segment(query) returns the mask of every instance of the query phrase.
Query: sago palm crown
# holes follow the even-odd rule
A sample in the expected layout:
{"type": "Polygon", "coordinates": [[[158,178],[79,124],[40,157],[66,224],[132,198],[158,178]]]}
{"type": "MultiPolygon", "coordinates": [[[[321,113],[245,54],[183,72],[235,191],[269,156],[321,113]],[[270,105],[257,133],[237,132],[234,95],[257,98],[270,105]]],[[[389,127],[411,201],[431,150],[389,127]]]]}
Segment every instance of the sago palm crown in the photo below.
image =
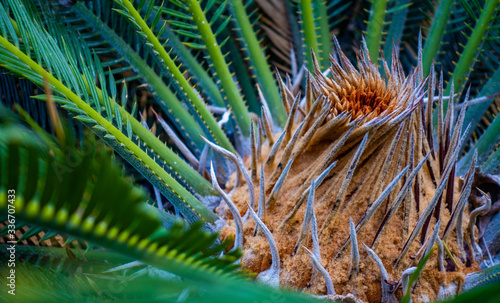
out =
{"type": "MultiPolygon", "coordinates": [[[[0,117],[0,202],[4,251],[9,240],[17,243],[17,300],[24,302],[67,300],[113,301],[117,300],[247,302],[267,300],[311,302],[323,299],[351,302],[427,302],[456,296],[456,300],[494,296],[494,289],[479,287],[497,282],[498,266],[484,258],[497,253],[495,241],[486,239],[499,231],[486,226],[498,208],[498,182],[485,185],[480,180],[495,180],[500,164],[498,102],[500,88],[499,1],[345,1],[290,0],[254,1],[230,0],[99,0],[79,1],[0,0],[0,90],[2,101],[0,117]]],[[[2,300],[14,298],[2,293],[2,300]]],[[[7,264],[1,270],[10,274],[7,264]]]]}

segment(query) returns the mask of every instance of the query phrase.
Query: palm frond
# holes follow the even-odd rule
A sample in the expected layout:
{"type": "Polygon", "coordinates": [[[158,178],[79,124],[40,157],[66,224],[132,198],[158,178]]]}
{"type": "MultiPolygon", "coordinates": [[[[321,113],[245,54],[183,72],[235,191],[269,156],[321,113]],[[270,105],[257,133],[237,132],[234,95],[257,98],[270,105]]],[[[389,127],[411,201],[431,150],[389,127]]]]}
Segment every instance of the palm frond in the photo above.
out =
{"type": "MultiPolygon", "coordinates": [[[[60,103],[78,119],[94,131],[161,191],[173,201],[189,220],[194,221],[202,216],[212,222],[216,217],[191,193],[196,192],[201,195],[214,194],[210,184],[189,165],[174,153],[113,99],[108,96],[106,79],[100,62],[96,55],[92,56],[88,50],[80,45],[75,38],[65,40],[60,44],[30,18],[22,3],[13,0],[9,2],[19,29],[19,33],[11,31],[6,37],[0,37],[0,51],[5,59],[2,63],[3,67],[22,75],[39,85],[43,85],[43,78],[46,77],[56,95],[54,100],[60,103]],[[88,79],[97,79],[101,86],[88,83],[88,79]],[[72,52],[78,50],[78,56],[73,56],[72,52]],[[32,37],[41,38],[28,38],[27,33],[32,37]],[[56,55],[48,56],[49,52],[56,55]],[[68,57],[67,61],[62,58],[68,57]],[[22,40],[23,44],[18,43],[22,40]]],[[[6,27],[13,27],[10,20],[1,19],[6,27]]],[[[42,94],[39,99],[47,99],[42,94]]],[[[6,9],[0,5],[0,10],[6,9]]]]}
{"type": "MultiPolygon", "coordinates": [[[[90,145],[84,150],[53,151],[57,156],[53,156],[47,146],[36,135],[23,131],[15,125],[3,124],[1,128],[2,136],[1,144],[2,160],[0,164],[0,191],[3,197],[0,201],[2,220],[23,222],[70,235],[119,252],[129,257],[155,263],[161,263],[164,268],[179,273],[184,271],[192,274],[192,269],[217,273],[229,272],[234,268],[232,264],[240,252],[234,251],[226,254],[222,257],[215,259],[211,256],[223,250],[227,244],[216,244],[217,234],[202,230],[202,220],[187,229],[183,223],[176,223],[167,230],[163,226],[161,218],[154,209],[143,204],[147,198],[144,192],[131,184],[114,164],[102,147],[90,145]],[[9,216],[15,209],[15,217],[9,216]]],[[[7,239],[13,239],[12,233],[8,230],[7,239]]]]}

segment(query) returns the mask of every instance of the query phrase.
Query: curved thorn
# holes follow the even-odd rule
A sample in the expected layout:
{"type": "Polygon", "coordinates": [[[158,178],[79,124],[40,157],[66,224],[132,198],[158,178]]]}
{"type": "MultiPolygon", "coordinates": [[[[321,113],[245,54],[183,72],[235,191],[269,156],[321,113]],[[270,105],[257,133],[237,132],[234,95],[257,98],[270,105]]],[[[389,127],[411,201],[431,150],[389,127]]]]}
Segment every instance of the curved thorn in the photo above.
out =
{"type": "Polygon", "coordinates": [[[238,163],[237,157],[233,153],[218,145],[206,139],[205,137],[201,136],[209,146],[217,152],[226,157],[230,159],[235,165],[237,169],[236,179],[234,188],[235,188],[241,185],[242,173],[242,171],[238,163]]]}
{"type": "Polygon", "coordinates": [[[295,78],[297,74],[297,70],[298,70],[296,58],[295,53],[293,47],[291,47],[290,50],[290,59],[291,65],[292,77],[295,78]]]}
{"type": "MultiPolygon", "coordinates": [[[[299,89],[302,82],[302,80],[305,74],[305,66],[301,66],[297,74],[293,79],[292,92],[293,94],[297,94],[299,89]]],[[[299,110],[301,109],[299,106],[299,110]]]]}
{"type": "Polygon", "coordinates": [[[104,273],[110,273],[123,270],[132,268],[145,265],[146,264],[140,261],[134,261],[114,267],[103,272],[104,273]]]}
{"type": "Polygon", "coordinates": [[[278,78],[278,83],[280,88],[282,99],[281,97],[282,101],[286,114],[289,115],[290,113],[290,105],[288,99],[288,95],[287,93],[285,83],[284,85],[283,80],[279,73],[278,69],[276,67],[275,69],[275,73],[277,80],[278,78]]]}
{"type": "Polygon", "coordinates": [[[271,252],[272,260],[271,268],[267,270],[260,273],[258,277],[263,282],[275,286],[279,287],[280,258],[277,246],[273,236],[271,232],[254,211],[252,207],[247,204],[250,214],[256,223],[263,232],[267,239],[270,247],[271,252]]]}
{"type": "Polygon", "coordinates": [[[287,131],[287,136],[285,136],[285,141],[283,142],[287,143],[290,139],[295,119],[295,117],[300,100],[300,91],[295,98],[289,113],[288,119],[285,125],[284,130],[287,131]]]}
{"type": "Polygon", "coordinates": [[[269,146],[273,146],[274,142],[273,131],[273,126],[264,107],[264,106],[261,107],[262,119],[264,128],[269,144],[269,146]]]}
{"type": "Polygon", "coordinates": [[[254,122],[252,120],[250,127],[250,133],[251,153],[251,175],[252,183],[256,183],[257,179],[257,165],[258,161],[257,154],[257,146],[255,130],[254,122]]]}
{"type": "Polygon", "coordinates": [[[192,165],[197,168],[199,166],[199,162],[198,160],[189,149],[183,142],[175,133],[170,126],[166,123],[162,117],[160,117],[153,109],[153,112],[160,123],[160,124],[174,144],[179,150],[182,154],[189,162],[192,165]]]}
{"type": "Polygon", "coordinates": [[[461,210],[459,210],[458,215],[456,226],[456,240],[459,251],[459,256],[463,264],[464,263],[465,264],[467,257],[467,255],[464,248],[464,242],[463,223],[463,219],[465,207],[465,203],[461,210]]]}
{"type": "Polygon", "coordinates": [[[158,207],[160,210],[164,210],[164,206],[162,200],[160,192],[156,187],[153,187],[156,201],[158,205],[158,207]]]}
{"type": "Polygon", "coordinates": [[[236,231],[235,240],[235,244],[233,249],[235,249],[242,246],[243,242],[243,221],[238,209],[234,203],[221,188],[218,183],[213,166],[213,162],[210,165],[210,173],[212,181],[213,186],[215,189],[226,203],[231,212],[233,216],[235,221],[236,231]]]}
{"type": "MultiPolygon", "coordinates": [[[[259,96],[261,100],[262,106],[262,116],[266,121],[266,127],[268,126],[270,131],[271,137],[272,138],[273,131],[273,126],[274,124],[270,110],[266,100],[258,84],[256,84],[259,96]]],[[[272,143],[269,144],[272,145],[272,143]]]]}
{"type": "Polygon", "coordinates": [[[474,227],[476,220],[478,216],[486,214],[490,210],[491,206],[491,199],[488,194],[484,193],[483,191],[478,188],[476,188],[486,199],[486,203],[478,208],[474,209],[470,215],[470,218],[468,228],[471,239],[471,246],[472,248],[474,261],[478,262],[483,258],[483,253],[481,249],[475,240],[475,236],[474,227]]]}
{"type": "Polygon", "coordinates": [[[311,260],[314,267],[317,270],[321,273],[325,281],[325,282],[327,289],[327,294],[330,295],[334,295],[336,294],[332,280],[329,274],[326,270],[317,259],[314,254],[310,252],[307,248],[303,246],[303,248],[308,254],[311,260]]]}
{"type": "Polygon", "coordinates": [[[319,262],[321,262],[321,255],[319,243],[317,227],[317,223],[314,208],[312,210],[311,226],[311,230],[313,246],[313,253],[319,262]]]}
{"type": "Polygon", "coordinates": [[[493,260],[492,256],[489,249],[488,245],[485,240],[484,235],[481,239],[483,243],[483,245],[485,248],[488,258],[489,262],[490,262],[490,266],[492,266],[496,263],[493,260]]]}
{"type": "Polygon", "coordinates": [[[239,171],[243,176],[247,184],[248,188],[250,204],[253,208],[255,206],[255,202],[254,191],[253,183],[246,169],[242,159],[241,158],[237,153],[233,154],[233,153],[209,141],[205,138],[202,136],[203,139],[216,151],[232,160],[237,166],[239,169],[239,171]]]}
{"type": "MultiPolygon", "coordinates": [[[[411,287],[412,286],[408,285],[409,283],[410,276],[416,271],[417,267],[413,267],[406,269],[402,274],[401,279],[403,291],[403,294],[407,294],[406,293],[409,287],[410,289],[411,287]]],[[[410,303],[411,303],[411,296],[409,302],[410,303]]]]}
{"type": "Polygon", "coordinates": [[[257,161],[260,162],[261,157],[262,153],[262,149],[263,133],[263,124],[261,119],[259,117],[258,121],[257,136],[257,157],[257,161]]]}
{"type": "Polygon", "coordinates": [[[228,111],[227,108],[223,107],[221,107],[210,105],[206,105],[206,107],[211,113],[216,114],[223,114],[227,112],[228,111]]]}
{"type": "Polygon", "coordinates": [[[418,83],[420,83],[422,82],[424,77],[423,64],[423,59],[422,40],[422,33],[423,32],[419,31],[418,44],[418,64],[416,69],[418,70],[417,79],[418,83]]]}
{"type": "MultiPolygon", "coordinates": [[[[460,148],[461,142],[459,141],[461,132],[459,131],[455,131],[452,136],[449,145],[449,149],[445,156],[443,165],[448,165],[450,161],[450,158],[453,154],[453,152],[456,148],[460,148]]],[[[458,120],[455,127],[455,130],[459,130],[462,129],[464,120],[465,118],[465,114],[466,110],[462,110],[459,115],[458,120]]]]}
{"type": "Polygon", "coordinates": [[[381,260],[375,252],[364,244],[363,242],[362,244],[364,248],[372,259],[375,262],[379,269],[381,280],[381,287],[382,295],[381,302],[388,302],[392,301],[390,299],[393,295],[391,292],[391,285],[386,281],[389,281],[389,276],[387,271],[381,260]]]}
{"type": "MultiPolygon", "coordinates": [[[[444,138],[443,133],[443,72],[441,72],[440,75],[438,89],[438,93],[439,97],[438,102],[438,116],[437,127],[438,125],[437,132],[437,137],[440,138],[444,138]]],[[[441,154],[442,150],[443,147],[438,144],[437,155],[441,154]]]]}

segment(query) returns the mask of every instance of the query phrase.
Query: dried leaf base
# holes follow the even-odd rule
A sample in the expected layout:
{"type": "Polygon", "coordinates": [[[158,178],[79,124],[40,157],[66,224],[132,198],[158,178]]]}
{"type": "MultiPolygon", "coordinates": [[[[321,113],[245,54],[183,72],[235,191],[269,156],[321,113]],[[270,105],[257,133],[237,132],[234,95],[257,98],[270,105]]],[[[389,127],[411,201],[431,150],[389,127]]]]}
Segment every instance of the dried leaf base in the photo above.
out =
{"type": "MultiPolygon", "coordinates": [[[[361,60],[356,70],[337,47],[338,61],[332,58],[331,79],[325,76],[318,70],[309,75],[304,99],[292,92],[292,87],[279,80],[289,118],[283,133],[272,135],[267,130],[268,144],[261,145],[252,137],[252,153],[244,165],[252,173],[241,186],[234,186],[236,176],[226,185],[232,192],[231,198],[243,219],[243,267],[255,273],[268,272],[273,262],[281,286],[304,290],[316,295],[351,294],[365,302],[395,302],[401,299],[406,276],[432,246],[436,247],[417,283],[412,288],[413,302],[424,302],[436,299],[441,285],[447,285],[452,282],[462,286],[465,274],[479,269],[474,257],[475,238],[470,246],[469,208],[468,197],[470,193],[475,162],[463,178],[455,177],[455,165],[462,141],[455,129],[462,129],[463,110],[455,121],[453,105],[443,112],[442,80],[438,84],[434,74],[424,81],[418,67],[412,75],[405,78],[397,64],[385,68],[388,79],[384,81],[373,63],[361,60]],[[432,138],[432,109],[424,103],[426,93],[429,100],[434,100],[434,89],[438,86],[438,141],[432,138]],[[246,215],[249,202],[272,234],[267,235],[246,215]],[[268,240],[274,238],[279,255],[272,256],[268,240]]],[[[222,230],[224,238],[234,233],[233,214],[221,204],[219,212],[229,225],[222,230]]],[[[256,133],[262,135],[268,121],[263,121],[256,133]]]]}

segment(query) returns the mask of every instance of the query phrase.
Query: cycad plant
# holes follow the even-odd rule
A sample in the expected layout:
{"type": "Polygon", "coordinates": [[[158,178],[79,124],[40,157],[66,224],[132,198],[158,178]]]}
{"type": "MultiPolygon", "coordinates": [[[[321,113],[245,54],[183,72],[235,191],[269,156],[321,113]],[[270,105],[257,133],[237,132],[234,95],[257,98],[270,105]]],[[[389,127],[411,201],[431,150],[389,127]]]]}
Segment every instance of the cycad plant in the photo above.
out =
{"type": "Polygon", "coordinates": [[[3,106],[1,119],[0,204],[4,220],[15,207],[15,222],[6,221],[1,232],[22,242],[34,238],[58,246],[73,243],[73,249],[16,246],[24,261],[18,272],[37,271],[35,278],[23,278],[18,287],[25,287],[22,300],[88,299],[92,300],[253,301],[271,297],[277,300],[315,300],[274,289],[284,287],[331,299],[372,302],[425,301],[440,299],[495,281],[497,266],[476,274],[486,251],[478,245],[477,217],[488,213],[492,203],[490,195],[481,191],[483,205],[469,202],[476,175],[498,173],[500,120],[496,114],[500,88],[499,1],[367,1],[117,0],[64,1],[2,0],[0,4],[0,54],[2,103],[20,112],[24,125],[3,106]],[[108,282],[124,286],[120,291],[111,291],[108,282]],[[258,284],[250,284],[251,272],[257,275],[258,284]],[[57,281],[39,289],[49,279],[57,281]],[[138,187],[146,186],[149,196],[138,187]],[[97,143],[90,131],[102,140],[97,143]]]}

